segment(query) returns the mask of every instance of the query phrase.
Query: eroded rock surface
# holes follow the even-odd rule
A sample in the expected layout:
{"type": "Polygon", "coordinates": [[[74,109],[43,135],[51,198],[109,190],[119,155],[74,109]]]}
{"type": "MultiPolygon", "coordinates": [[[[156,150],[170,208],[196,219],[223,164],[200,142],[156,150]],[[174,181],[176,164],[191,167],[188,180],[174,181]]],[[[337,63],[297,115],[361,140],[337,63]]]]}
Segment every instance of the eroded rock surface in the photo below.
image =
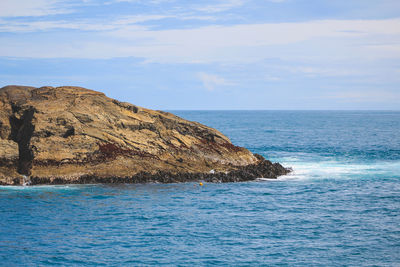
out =
{"type": "Polygon", "coordinates": [[[99,183],[172,182],[181,182],[201,179],[214,182],[225,182],[250,180],[260,177],[275,178],[289,171],[277,163],[273,164],[260,156],[253,154],[244,148],[233,145],[228,138],[216,130],[195,122],[188,121],[166,112],[150,110],[106,97],[103,93],[77,87],[44,87],[38,88],[22,86],[7,86],[0,89],[0,184],[21,184],[27,179],[33,184],[86,183],[99,183]]]}

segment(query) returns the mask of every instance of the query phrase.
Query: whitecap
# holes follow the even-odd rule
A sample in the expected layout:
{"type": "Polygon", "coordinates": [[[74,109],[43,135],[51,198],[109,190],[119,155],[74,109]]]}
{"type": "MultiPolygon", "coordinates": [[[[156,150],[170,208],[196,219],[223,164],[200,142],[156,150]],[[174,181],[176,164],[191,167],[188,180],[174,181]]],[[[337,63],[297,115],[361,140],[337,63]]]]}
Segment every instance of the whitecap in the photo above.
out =
{"type": "Polygon", "coordinates": [[[34,185],[28,186],[24,185],[12,186],[6,186],[0,185],[0,190],[4,190],[25,191],[49,191],[68,190],[76,190],[80,188],[84,185],[34,185]]]}
{"type": "Polygon", "coordinates": [[[293,180],[316,179],[326,179],[333,178],[338,179],[353,178],[371,176],[378,176],[397,177],[400,172],[400,161],[393,161],[366,163],[357,163],[341,161],[312,161],[314,162],[306,161],[295,161],[282,162],[284,166],[289,166],[294,170],[287,175],[279,177],[280,180],[293,180]]]}

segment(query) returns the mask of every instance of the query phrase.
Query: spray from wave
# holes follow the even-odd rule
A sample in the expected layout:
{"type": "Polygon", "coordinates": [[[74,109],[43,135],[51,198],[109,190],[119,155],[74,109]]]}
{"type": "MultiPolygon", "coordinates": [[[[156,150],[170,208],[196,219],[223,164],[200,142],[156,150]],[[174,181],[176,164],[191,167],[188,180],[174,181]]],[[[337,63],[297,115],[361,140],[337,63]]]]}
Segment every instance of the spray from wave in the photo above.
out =
{"type": "Polygon", "coordinates": [[[322,160],[315,159],[311,161],[293,157],[294,158],[282,158],[281,161],[284,166],[289,166],[294,170],[290,174],[280,177],[279,180],[296,180],[319,179],[356,179],[382,177],[400,177],[400,161],[385,161],[363,162],[352,162],[344,160],[332,160],[320,159],[322,160]]]}

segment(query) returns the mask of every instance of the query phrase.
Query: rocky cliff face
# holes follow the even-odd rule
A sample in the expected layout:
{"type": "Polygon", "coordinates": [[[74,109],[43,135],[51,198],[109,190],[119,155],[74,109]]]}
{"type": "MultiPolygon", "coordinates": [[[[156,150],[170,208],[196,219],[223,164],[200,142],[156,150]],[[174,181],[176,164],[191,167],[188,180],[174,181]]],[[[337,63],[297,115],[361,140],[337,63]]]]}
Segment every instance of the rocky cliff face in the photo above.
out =
{"type": "Polygon", "coordinates": [[[22,184],[26,178],[32,184],[83,183],[102,182],[106,183],[121,182],[176,182],[202,179],[208,181],[221,182],[250,180],[259,177],[275,178],[289,172],[279,164],[273,164],[241,147],[233,145],[228,138],[216,130],[195,122],[188,121],[166,112],[150,110],[109,98],[102,93],[78,87],[43,87],[39,88],[20,86],[7,86],[0,89],[0,184],[22,184]]]}

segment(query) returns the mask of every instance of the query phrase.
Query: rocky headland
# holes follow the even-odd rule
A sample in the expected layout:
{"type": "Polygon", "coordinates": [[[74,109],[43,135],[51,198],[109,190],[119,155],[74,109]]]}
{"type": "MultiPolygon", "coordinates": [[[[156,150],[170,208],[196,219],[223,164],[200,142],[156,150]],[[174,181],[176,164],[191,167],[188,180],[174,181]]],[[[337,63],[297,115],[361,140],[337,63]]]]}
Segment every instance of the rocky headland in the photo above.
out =
{"type": "Polygon", "coordinates": [[[275,178],[290,171],[278,163],[272,163],[261,156],[253,153],[244,148],[233,145],[228,138],[216,130],[199,123],[185,120],[170,113],[147,109],[106,97],[103,93],[79,87],[64,86],[60,87],[44,87],[38,88],[22,86],[7,86],[0,89],[0,185],[39,184],[110,183],[134,183],[157,182],[165,183],[203,180],[207,182],[234,182],[252,180],[259,178],[275,178]]]}

